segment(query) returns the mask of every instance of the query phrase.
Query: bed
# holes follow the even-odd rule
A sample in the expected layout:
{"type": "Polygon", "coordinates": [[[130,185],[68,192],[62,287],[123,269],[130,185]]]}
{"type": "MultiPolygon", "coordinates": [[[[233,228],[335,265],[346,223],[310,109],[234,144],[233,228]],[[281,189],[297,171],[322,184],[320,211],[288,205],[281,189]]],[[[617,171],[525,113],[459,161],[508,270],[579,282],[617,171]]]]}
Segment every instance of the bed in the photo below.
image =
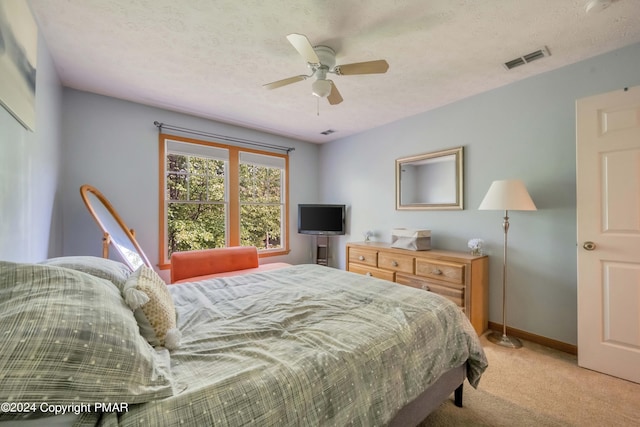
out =
{"type": "MultiPolygon", "coordinates": [[[[475,331],[459,308],[440,296],[380,280],[318,265],[299,265],[266,272],[164,286],[178,317],[174,325],[181,335],[180,342],[154,347],[143,336],[137,312],[128,303],[126,287],[133,275],[115,261],[86,257],[65,257],[39,264],[0,263],[0,330],[6,341],[0,360],[0,401],[69,405],[65,420],[76,426],[205,425],[227,426],[376,425],[416,425],[455,390],[460,399],[463,380],[475,387],[488,364],[475,331]],[[49,321],[49,328],[35,326],[45,315],[49,321]],[[48,340],[57,350],[49,354],[43,348],[48,340]],[[96,412],[95,402],[109,403],[96,412]],[[35,348],[23,348],[29,341],[38,343],[35,348]],[[113,345],[122,341],[124,350],[113,345]]],[[[0,413],[0,421],[27,423],[29,418],[54,415],[49,411],[26,414],[0,413]]]]}

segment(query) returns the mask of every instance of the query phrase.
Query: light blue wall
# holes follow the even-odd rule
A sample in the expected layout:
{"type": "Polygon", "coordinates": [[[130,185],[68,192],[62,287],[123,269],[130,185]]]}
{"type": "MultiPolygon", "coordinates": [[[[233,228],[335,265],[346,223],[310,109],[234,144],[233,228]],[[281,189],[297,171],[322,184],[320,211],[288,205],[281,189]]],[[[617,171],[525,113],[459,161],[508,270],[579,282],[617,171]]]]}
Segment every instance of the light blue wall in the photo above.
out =
{"type": "Polygon", "coordinates": [[[318,199],[318,145],[312,144],[267,134],[103,96],[65,88],[63,100],[64,169],[61,190],[64,207],[64,255],[84,254],[101,256],[101,233],[82,202],[79,192],[80,185],[87,183],[95,186],[108,198],[130,228],[134,228],[139,243],[153,264],[158,264],[159,153],[158,132],[154,121],[196,130],[296,148],[290,155],[290,244],[292,251],[288,256],[267,258],[265,262],[279,261],[293,263],[310,262],[311,239],[297,234],[297,203],[318,199]]]}
{"type": "Polygon", "coordinates": [[[60,108],[62,93],[62,88],[43,39],[39,37],[38,44],[36,93],[36,123],[34,132],[28,131],[6,110],[0,105],[0,259],[17,262],[30,262],[42,260],[61,251],[61,214],[57,197],[60,169],[60,108]]]}
{"type": "Polygon", "coordinates": [[[640,84],[640,43],[632,46],[467,99],[351,137],[323,145],[320,152],[321,200],[327,203],[345,203],[349,205],[348,235],[333,239],[334,257],[331,264],[345,268],[345,244],[349,241],[361,241],[364,230],[375,230],[375,240],[390,241],[391,229],[399,227],[432,229],[432,247],[466,252],[469,238],[484,238],[490,258],[490,321],[502,323],[502,212],[476,210],[493,180],[515,178],[524,180],[539,211],[510,213],[507,324],[516,328],[571,344],[577,343],[576,318],[576,212],[575,101],[580,98],[640,84]],[[458,146],[465,146],[465,211],[395,211],[394,162],[398,158],[458,146]]]}

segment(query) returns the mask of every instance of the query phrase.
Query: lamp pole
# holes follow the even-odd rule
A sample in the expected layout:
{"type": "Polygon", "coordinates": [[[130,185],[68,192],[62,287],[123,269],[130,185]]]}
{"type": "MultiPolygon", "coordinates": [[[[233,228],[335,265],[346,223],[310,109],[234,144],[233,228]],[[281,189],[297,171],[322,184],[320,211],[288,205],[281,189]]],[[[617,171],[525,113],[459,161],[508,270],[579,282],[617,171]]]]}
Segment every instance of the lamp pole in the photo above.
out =
{"type": "Polygon", "coordinates": [[[502,306],[503,310],[502,317],[503,328],[501,336],[498,332],[493,332],[486,337],[492,342],[505,347],[518,348],[522,347],[521,341],[514,337],[507,336],[506,309],[506,288],[507,266],[507,239],[509,227],[509,223],[508,210],[505,210],[502,227],[504,232],[503,253],[503,273],[502,306]]]}

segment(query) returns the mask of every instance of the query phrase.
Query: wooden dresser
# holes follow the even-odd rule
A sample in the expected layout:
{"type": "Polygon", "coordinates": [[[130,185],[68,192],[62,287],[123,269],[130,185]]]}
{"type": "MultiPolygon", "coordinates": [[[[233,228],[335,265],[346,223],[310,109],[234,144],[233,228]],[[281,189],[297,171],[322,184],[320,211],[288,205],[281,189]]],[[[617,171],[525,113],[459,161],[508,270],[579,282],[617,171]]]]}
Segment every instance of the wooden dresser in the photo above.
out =
{"type": "Polygon", "coordinates": [[[357,243],[348,243],[346,248],[347,270],[353,272],[367,275],[440,294],[456,303],[463,310],[478,334],[482,334],[488,328],[488,257],[471,255],[466,253],[440,250],[416,251],[392,248],[389,243],[373,242],[361,242],[357,243]]]}

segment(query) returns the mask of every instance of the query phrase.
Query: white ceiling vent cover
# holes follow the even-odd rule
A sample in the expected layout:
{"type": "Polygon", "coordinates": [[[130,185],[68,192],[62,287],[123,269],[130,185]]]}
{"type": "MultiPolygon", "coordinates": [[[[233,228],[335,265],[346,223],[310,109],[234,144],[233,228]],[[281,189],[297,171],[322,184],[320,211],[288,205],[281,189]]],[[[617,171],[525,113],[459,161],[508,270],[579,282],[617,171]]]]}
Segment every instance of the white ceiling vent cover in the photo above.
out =
{"type": "Polygon", "coordinates": [[[543,48],[504,63],[504,67],[508,70],[512,69],[518,66],[526,64],[544,57],[550,56],[550,53],[547,47],[543,47],[543,48]]]}

